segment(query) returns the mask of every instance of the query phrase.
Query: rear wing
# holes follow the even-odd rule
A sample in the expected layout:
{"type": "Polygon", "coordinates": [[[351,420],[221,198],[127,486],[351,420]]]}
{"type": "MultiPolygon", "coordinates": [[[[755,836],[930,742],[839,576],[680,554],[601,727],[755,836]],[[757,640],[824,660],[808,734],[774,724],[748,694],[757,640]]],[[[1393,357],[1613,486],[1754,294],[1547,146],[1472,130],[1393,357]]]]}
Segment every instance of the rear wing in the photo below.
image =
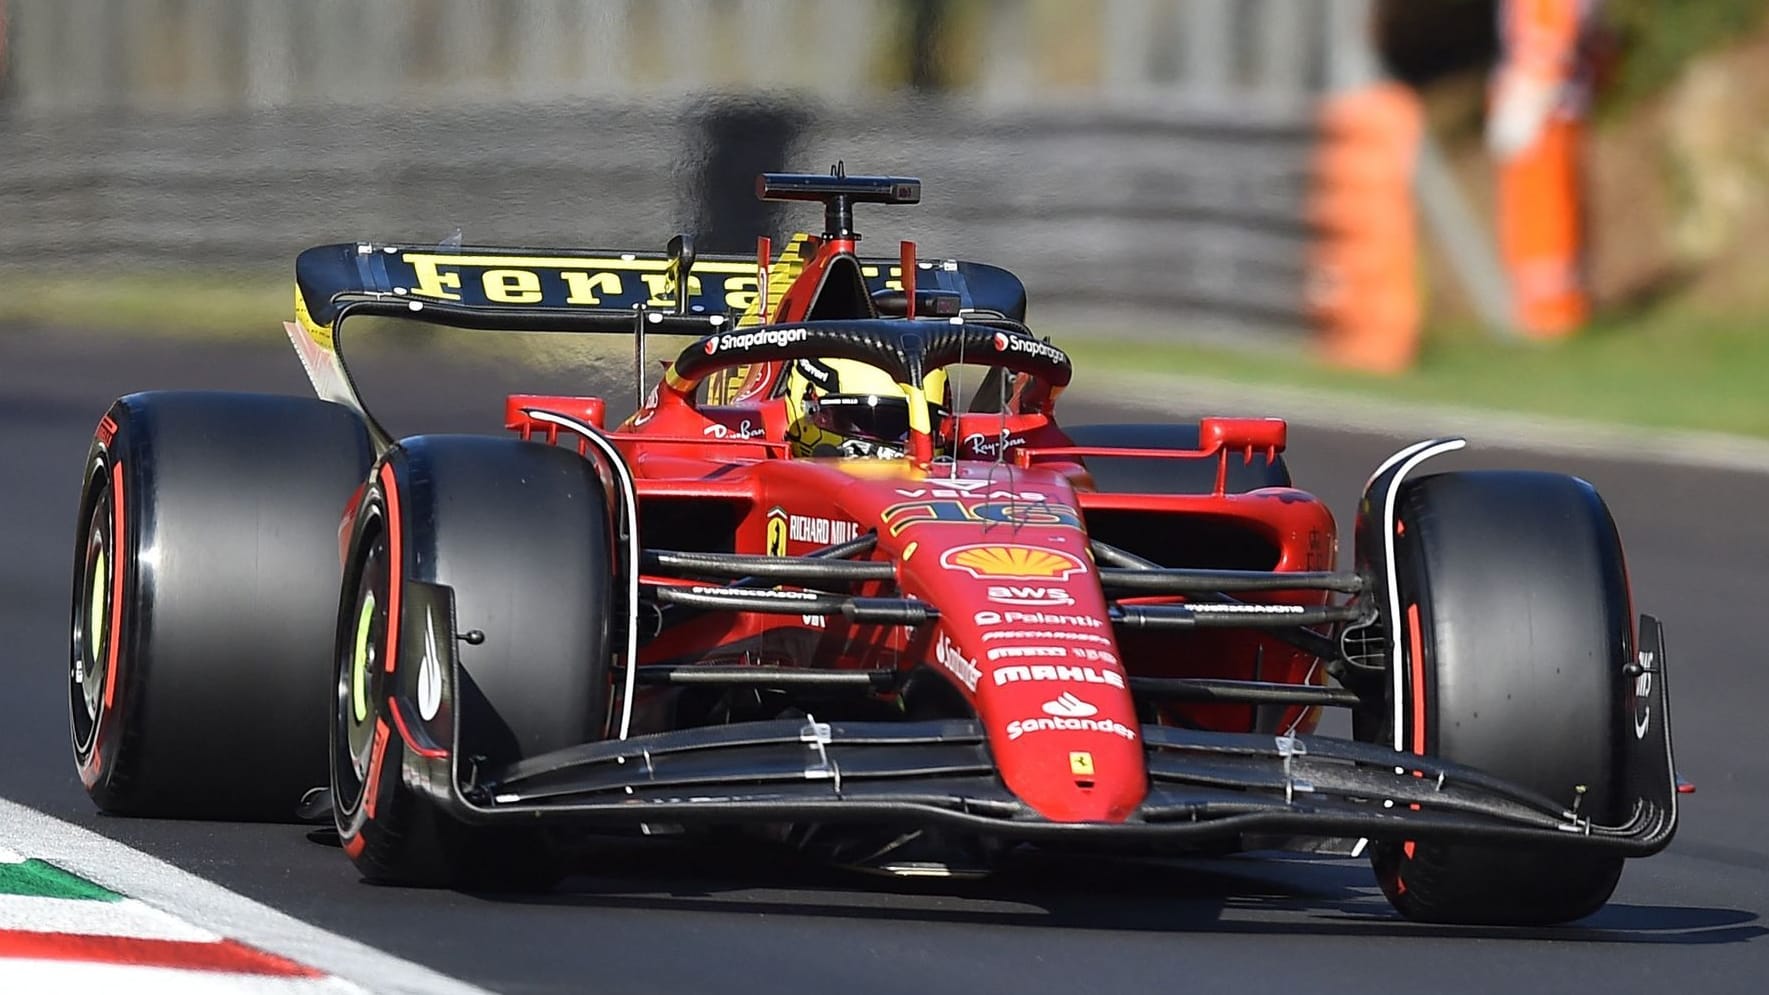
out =
{"type": "MultiPolygon", "coordinates": [[[[697,257],[688,238],[679,235],[665,252],[475,246],[422,246],[360,242],[318,246],[302,252],[296,260],[295,320],[285,327],[318,396],[362,412],[380,449],[392,444],[367,413],[340,353],[339,331],[346,317],[357,314],[404,317],[461,328],[513,331],[626,334],[635,337],[636,367],[643,376],[643,337],[653,333],[704,335],[731,324],[763,324],[771,318],[760,311],[776,302],[804,262],[805,236],[795,236],[769,264],[767,293],[758,289],[763,270],[753,256],[714,254],[697,257]],[[688,274],[686,301],[675,290],[682,273],[688,274]]],[[[996,312],[1023,322],[1027,295],[1019,278],[999,267],[957,260],[923,260],[916,266],[915,287],[958,294],[961,307],[996,312]]],[[[860,258],[859,263],[869,293],[902,289],[899,258],[860,258]]]]}
{"type": "MultiPolygon", "coordinates": [[[[585,332],[598,330],[597,313],[620,312],[629,325],[632,311],[640,307],[737,318],[756,306],[759,298],[757,261],[752,255],[708,254],[692,259],[687,308],[678,308],[668,252],[470,246],[442,248],[360,242],[321,246],[302,251],[296,262],[297,308],[313,331],[328,330],[337,317],[341,296],[382,295],[441,306],[448,311],[492,310],[518,324],[501,326],[515,331],[529,328],[524,312],[556,319],[583,316],[585,332]]],[[[1025,316],[1026,292],[1019,278],[1001,268],[972,261],[923,260],[916,281],[918,288],[959,293],[962,307],[995,311],[1022,322],[1025,316]]],[[[899,259],[862,257],[859,262],[869,291],[901,290],[899,259]]],[[[781,262],[800,244],[796,237],[780,252],[781,262]]],[[[448,316],[438,311],[434,319],[446,323],[448,316]]]]}

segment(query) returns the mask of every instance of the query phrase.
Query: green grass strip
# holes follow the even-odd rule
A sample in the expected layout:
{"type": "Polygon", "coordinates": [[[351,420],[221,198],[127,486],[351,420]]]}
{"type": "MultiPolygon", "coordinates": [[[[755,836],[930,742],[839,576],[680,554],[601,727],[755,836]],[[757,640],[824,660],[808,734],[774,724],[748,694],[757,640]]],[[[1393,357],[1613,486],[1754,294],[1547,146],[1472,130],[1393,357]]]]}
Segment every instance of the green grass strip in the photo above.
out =
{"type": "MultiPolygon", "coordinates": [[[[1332,368],[1315,357],[1310,336],[1300,333],[1284,348],[1228,348],[1191,339],[1179,328],[1171,338],[1115,333],[1111,327],[1034,321],[1034,328],[1071,352],[1076,359],[1078,388],[1097,372],[1174,373],[1235,383],[1306,388],[1359,398],[1527,413],[1649,428],[1703,430],[1769,438],[1769,313],[1706,312],[1687,305],[1670,304],[1624,315],[1604,315],[1578,336],[1557,343],[1497,340],[1470,326],[1440,325],[1428,330],[1417,364],[1402,375],[1384,376],[1332,368]]],[[[105,333],[147,336],[184,344],[233,338],[278,340],[281,322],[292,314],[292,281],[282,272],[65,275],[0,271],[0,335],[105,333]]],[[[454,357],[522,357],[526,362],[553,364],[581,354],[586,346],[551,336],[522,336],[541,345],[477,334],[451,339],[454,357]]],[[[414,363],[438,354],[409,343],[414,363]]]]}
{"type": "Polygon", "coordinates": [[[17,863],[0,863],[0,895],[105,901],[120,901],[122,896],[41,860],[30,859],[17,863]]]}

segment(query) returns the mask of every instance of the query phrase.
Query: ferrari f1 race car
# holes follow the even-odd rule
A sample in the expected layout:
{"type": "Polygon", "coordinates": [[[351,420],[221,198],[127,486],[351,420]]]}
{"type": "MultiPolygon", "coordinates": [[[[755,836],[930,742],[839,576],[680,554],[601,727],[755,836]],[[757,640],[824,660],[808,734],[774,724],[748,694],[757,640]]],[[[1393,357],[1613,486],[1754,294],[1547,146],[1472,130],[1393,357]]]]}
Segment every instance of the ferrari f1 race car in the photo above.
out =
{"type": "Polygon", "coordinates": [[[1661,624],[1633,611],[1619,535],[1601,498],[1582,479],[1546,472],[1425,472],[1464,442],[1439,438],[1403,448],[1373,470],[1359,506],[1349,570],[1327,505],[1291,482],[1282,420],[1217,416],[1186,424],[1062,426],[1054,405],[1073,375],[1069,354],[1027,328],[1025,287],[1007,270],[967,261],[859,254],[854,207],[919,202],[918,180],[832,174],[763,174],[760,197],[823,204],[824,230],[748,256],[698,255],[685,235],[659,253],[334,244],[300,254],[291,338],[319,398],[184,392],[133,393],[104,413],[87,456],[75,551],[70,698],[74,760],[93,801],[112,814],[282,820],[329,808],[343,849],[366,878],[421,886],[540,887],[557,878],[562,855],[607,833],[751,833],[839,863],[901,874],[982,872],[1018,846],[1158,855],[1292,848],[1367,854],[1393,907],[1416,920],[1516,924],[1573,921],[1606,902],[1627,859],[1663,849],[1677,819],[1661,624]],[[344,358],[353,317],[417,320],[488,337],[507,330],[631,338],[635,412],[614,425],[604,397],[510,395],[501,435],[391,437],[365,406],[344,358]],[[659,335],[693,337],[660,374],[645,345],[659,335]],[[1349,737],[1316,734],[1324,710],[1349,712],[1349,737]]]}

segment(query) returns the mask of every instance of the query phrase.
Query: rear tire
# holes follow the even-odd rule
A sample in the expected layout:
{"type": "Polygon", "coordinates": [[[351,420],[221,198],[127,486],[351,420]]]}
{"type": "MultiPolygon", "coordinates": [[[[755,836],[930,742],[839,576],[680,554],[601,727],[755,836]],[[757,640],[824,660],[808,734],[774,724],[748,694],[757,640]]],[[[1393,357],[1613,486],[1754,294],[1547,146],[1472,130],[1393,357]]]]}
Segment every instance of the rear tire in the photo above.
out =
{"type": "Polygon", "coordinates": [[[232,393],[158,392],[128,395],[108,409],[88,454],[75,549],[69,713],[75,762],[88,793],[102,810],[116,815],[292,821],[304,791],[325,783],[327,675],[339,580],[338,524],[373,457],[361,419],[344,407],[315,399],[232,393]]]}
{"type": "MultiPolygon", "coordinates": [[[[447,784],[421,791],[402,773],[409,747],[389,717],[391,682],[383,665],[389,632],[398,630],[387,593],[400,578],[450,586],[459,628],[483,632],[483,643],[456,645],[463,677],[457,707],[461,756],[496,766],[602,738],[609,710],[613,581],[610,526],[603,488],[592,465],[570,449],[470,435],[409,438],[388,455],[372,477],[355,521],[338,617],[332,729],[332,790],[336,823],[346,851],[368,880],[413,886],[527,890],[549,886],[559,875],[558,861],[544,831],[468,825],[449,813],[447,784]]],[[[421,650],[401,644],[395,670],[418,665],[421,650]]]]}
{"type": "MultiPolygon", "coordinates": [[[[1610,825],[1624,821],[1627,678],[1623,669],[1633,658],[1632,618],[1621,546],[1613,521],[1592,486],[1560,473],[1468,472],[1434,475],[1406,485],[1399,496],[1396,556],[1404,647],[1405,722],[1401,742],[1409,750],[1480,768],[1570,807],[1582,785],[1581,814],[1610,825]]],[[[1617,885],[1623,858],[1567,851],[1528,851],[1507,845],[1380,843],[1372,857],[1380,885],[1393,906],[1410,919],[1444,923],[1546,925],[1584,918],[1602,906],[1617,885]]]]}
{"type": "MultiPolygon", "coordinates": [[[[1214,491],[1218,463],[1213,459],[1154,459],[1090,456],[1083,458],[1099,493],[1209,494],[1214,491]]],[[[1129,424],[1064,427],[1063,431],[1076,446],[1097,446],[1173,450],[1196,450],[1200,443],[1200,429],[1197,423],[1181,424],[1129,424]]],[[[1268,461],[1264,454],[1256,454],[1250,464],[1236,458],[1229,459],[1226,492],[1241,493],[1267,487],[1288,487],[1293,484],[1282,455],[1268,461]]]]}

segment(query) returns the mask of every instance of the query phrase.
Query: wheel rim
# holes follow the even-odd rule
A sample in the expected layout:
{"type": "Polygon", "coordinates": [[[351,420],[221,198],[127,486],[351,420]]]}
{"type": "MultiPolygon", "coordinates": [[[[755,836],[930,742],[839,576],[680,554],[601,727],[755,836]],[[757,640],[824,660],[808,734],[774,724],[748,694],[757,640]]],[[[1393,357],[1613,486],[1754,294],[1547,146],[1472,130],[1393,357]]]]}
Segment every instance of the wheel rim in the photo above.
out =
{"type": "Polygon", "coordinates": [[[90,752],[104,707],[103,692],[109,673],[109,640],[115,638],[110,622],[113,616],[110,579],[116,554],[111,533],[111,497],[106,487],[99,494],[87,523],[86,538],[79,584],[75,587],[70,678],[70,701],[76,750],[83,756],[90,752]]]}
{"type": "Polygon", "coordinates": [[[351,810],[359,803],[372,755],[377,702],[381,691],[388,616],[387,608],[390,565],[385,534],[375,515],[363,528],[371,537],[363,551],[345,637],[339,641],[339,658],[337,662],[335,768],[338,789],[334,802],[351,810]]]}

